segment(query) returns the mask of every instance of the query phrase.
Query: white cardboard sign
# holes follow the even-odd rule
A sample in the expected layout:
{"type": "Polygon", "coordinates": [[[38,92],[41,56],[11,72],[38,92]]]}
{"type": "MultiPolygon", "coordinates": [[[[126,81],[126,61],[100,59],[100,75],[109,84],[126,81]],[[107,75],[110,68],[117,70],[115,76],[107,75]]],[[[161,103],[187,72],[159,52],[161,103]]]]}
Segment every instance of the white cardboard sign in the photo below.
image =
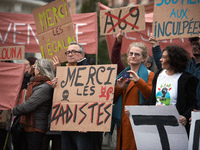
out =
{"type": "Polygon", "coordinates": [[[126,109],[130,111],[130,117],[129,117],[132,127],[137,147],[137,149],[142,150],[159,150],[163,149],[180,150],[187,150],[188,146],[188,140],[186,131],[184,127],[180,124],[178,120],[180,116],[179,115],[175,107],[173,106],[165,106],[167,107],[161,106],[125,106],[126,109]]]}
{"type": "Polygon", "coordinates": [[[192,111],[191,115],[192,121],[191,120],[190,134],[189,139],[188,150],[200,150],[200,140],[199,142],[200,136],[200,112],[196,112],[192,111]]]}

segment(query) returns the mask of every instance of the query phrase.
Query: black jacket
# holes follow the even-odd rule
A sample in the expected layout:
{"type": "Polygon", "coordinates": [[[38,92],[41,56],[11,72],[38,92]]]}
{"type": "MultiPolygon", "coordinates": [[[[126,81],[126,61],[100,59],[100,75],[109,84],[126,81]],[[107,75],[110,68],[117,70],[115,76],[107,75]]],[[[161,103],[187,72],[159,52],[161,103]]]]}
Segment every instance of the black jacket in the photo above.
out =
{"type": "Polygon", "coordinates": [[[87,58],[83,58],[83,59],[77,62],[77,66],[86,65],[90,65],[90,64],[87,58]]]}
{"type": "MultiPolygon", "coordinates": [[[[178,80],[178,95],[177,100],[176,107],[180,115],[185,116],[187,120],[187,124],[189,121],[190,116],[191,118],[191,111],[198,108],[197,105],[196,94],[196,90],[199,80],[194,76],[187,72],[183,72],[179,79],[178,80]]],[[[150,98],[142,104],[149,105],[155,105],[156,103],[156,87],[157,79],[162,70],[162,69],[156,73],[154,77],[153,82],[152,92],[150,98]]],[[[186,127],[187,131],[190,129],[186,127]]]]}

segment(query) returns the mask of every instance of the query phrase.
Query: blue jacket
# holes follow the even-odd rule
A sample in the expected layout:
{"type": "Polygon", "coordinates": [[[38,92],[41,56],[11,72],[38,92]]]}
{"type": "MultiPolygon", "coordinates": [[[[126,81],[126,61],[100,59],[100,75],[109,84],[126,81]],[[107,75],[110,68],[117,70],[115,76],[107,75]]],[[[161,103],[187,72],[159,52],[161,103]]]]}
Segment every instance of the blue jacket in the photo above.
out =
{"type": "MultiPolygon", "coordinates": [[[[186,70],[188,72],[194,76],[196,76],[199,80],[200,81],[200,63],[196,64],[195,60],[196,59],[192,58],[187,67],[186,70]]],[[[155,46],[157,47],[152,47],[153,58],[154,58],[156,65],[159,71],[162,67],[161,66],[161,64],[160,60],[162,56],[162,52],[160,46],[155,46]]],[[[199,111],[200,109],[200,83],[199,82],[196,89],[196,97],[199,111]]]]}

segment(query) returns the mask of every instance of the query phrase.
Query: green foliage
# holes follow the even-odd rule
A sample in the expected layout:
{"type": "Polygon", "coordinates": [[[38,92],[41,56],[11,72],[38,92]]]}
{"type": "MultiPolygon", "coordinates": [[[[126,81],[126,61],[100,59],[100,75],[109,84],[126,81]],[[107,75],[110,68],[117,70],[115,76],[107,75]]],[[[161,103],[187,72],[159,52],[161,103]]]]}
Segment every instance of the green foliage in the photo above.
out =
{"type": "Polygon", "coordinates": [[[98,11],[97,6],[98,8],[98,2],[100,2],[105,5],[109,5],[108,4],[107,0],[85,0],[82,5],[81,9],[81,13],[85,13],[94,12],[98,11]]]}
{"type": "Polygon", "coordinates": [[[108,51],[107,46],[106,40],[103,40],[99,42],[98,47],[98,53],[99,59],[101,64],[111,64],[111,60],[110,60],[108,51]]]}
{"type": "Polygon", "coordinates": [[[85,0],[85,1],[82,5],[81,9],[81,13],[85,13],[94,12],[96,11],[96,3],[98,3],[94,0],[85,0]]]}

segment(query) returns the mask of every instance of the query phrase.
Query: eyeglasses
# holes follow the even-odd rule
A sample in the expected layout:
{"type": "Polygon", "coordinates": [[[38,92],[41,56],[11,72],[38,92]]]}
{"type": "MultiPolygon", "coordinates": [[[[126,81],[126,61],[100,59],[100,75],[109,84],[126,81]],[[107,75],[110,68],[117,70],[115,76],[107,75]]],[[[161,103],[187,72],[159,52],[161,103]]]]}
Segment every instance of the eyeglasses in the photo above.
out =
{"type": "Polygon", "coordinates": [[[133,56],[133,53],[135,57],[139,57],[141,55],[138,53],[129,52],[128,54],[129,56],[133,56]]]}
{"type": "Polygon", "coordinates": [[[80,51],[72,50],[70,51],[66,51],[65,54],[68,55],[71,53],[73,55],[75,55],[77,53],[83,53],[80,51]]]}

